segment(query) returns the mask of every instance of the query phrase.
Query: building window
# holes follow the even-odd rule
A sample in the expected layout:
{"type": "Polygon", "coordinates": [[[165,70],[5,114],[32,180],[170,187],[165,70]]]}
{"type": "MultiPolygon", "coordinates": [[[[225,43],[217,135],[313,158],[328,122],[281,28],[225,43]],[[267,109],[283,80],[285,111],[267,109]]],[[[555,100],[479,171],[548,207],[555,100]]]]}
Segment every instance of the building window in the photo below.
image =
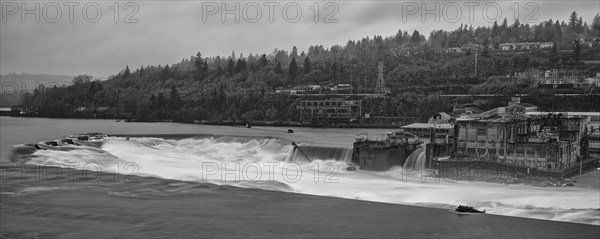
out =
{"type": "Polygon", "coordinates": [[[478,129],[477,131],[477,135],[480,136],[487,136],[487,129],[478,129]]]}

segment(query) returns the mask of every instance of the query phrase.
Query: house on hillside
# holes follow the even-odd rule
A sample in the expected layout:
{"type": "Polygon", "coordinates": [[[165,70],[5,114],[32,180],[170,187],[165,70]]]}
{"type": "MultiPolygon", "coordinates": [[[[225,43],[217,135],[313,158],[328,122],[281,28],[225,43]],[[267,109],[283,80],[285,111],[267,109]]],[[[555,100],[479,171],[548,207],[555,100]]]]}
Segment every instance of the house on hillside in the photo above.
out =
{"type": "Polygon", "coordinates": [[[533,42],[524,42],[522,43],[516,43],[516,49],[519,50],[529,50],[536,49],[537,47],[537,43],[533,42]]]}
{"type": "Polygon", "coordinates": [[[499,44],[499,46],[502,51],[508,51],[515,50],[516,48],[516,44],[514,43],[503,43],[499,44]]]}
{"type": "Polygon", "coordinates": [[[463,45],[459,48],[461,48],[463,52],[467,52],[469,51],[474,52],[478,47],[479,49],[479,46],[473,43],[468,43],[463,45]]]}
{"type": "Polygon", "coordinates": [[[446,48],[445,51],[447,53],[463,53],[463,50],[459,47],[449,47],[451,48],[446,48]]]}
{"type": "Polygon", "coordinates": [[[509,43],[503,43],[499,44],[499,46],[502,51],[523,50],[546,49],[553,48],[554,44],[553,42],[520,42],[516,43],[512,42],[507,42],[509,43]]]}
{"type": "Polygon", "coordinates": [[[546,49],[553,48],[554,44],[553,42],[540,42],[539,44],[539,48],[542,49],[546,49]]]}

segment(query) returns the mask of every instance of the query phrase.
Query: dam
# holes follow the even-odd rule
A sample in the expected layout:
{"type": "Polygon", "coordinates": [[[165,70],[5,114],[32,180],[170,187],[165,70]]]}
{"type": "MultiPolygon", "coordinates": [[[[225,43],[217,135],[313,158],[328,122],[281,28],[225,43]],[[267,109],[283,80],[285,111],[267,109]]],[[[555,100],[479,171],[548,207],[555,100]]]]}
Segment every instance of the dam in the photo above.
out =
{"type": "Polygon", "coordinates": [[[388,132],[385,139],[381,140],[373,140],[368,137],[368,135],[361,135],[357,136],[353,146],[352,163],[358,164],[362,170],[366,170],[383,171],[387,170],[393,166],[403,166],[412,153],[421,148],[423,141],[414,135],[401,130],[394,132],[388,132]]]}

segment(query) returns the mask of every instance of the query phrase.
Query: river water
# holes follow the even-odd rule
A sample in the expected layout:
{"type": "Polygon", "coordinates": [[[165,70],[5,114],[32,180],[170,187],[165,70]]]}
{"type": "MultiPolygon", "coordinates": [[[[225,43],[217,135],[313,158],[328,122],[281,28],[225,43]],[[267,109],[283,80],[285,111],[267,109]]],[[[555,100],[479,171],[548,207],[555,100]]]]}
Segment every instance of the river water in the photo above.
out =
{"type": "MultiPolygon", "coordinates": [[[[492,214],[600,225],[600,188],[596,186],[558,187],[541,187],[480,182],[464,182],[423,177],[417,172],[409,172],[398,167],[385,172],[345,171],[350,160],[352,143],[357,134],[368,133],[371,138],[382,138],[387,129],[331,129],[295,128],[295,134],[287,134],[287,128],[271,127],[239,127],[194,125],[170,123],[128,123],[109,120],[24,118],[1,117],[1,146],[3,211],[11,210],[12,217],[2,216],[4,222],[20,216],[37,216],[39,212],[17,202],[25,198],[42,198],[49,195],[63,195],[74,208],[81,202],[71,198],[78,192],[85,192],[91,195],[98,190],[107,192],[107,196],[100,197],[107,205],[118,204],[125,198],[177,197],[182,195],[199,193],[200,189],[187,183],[204,183],[276,191],[439,208],[451,208],[459,204],[471,205],[492,214]],[[31,155],[12,155],[12,145],[58,139],[74,133],[102,132],[112,136],[99,146],[75,146],[52,150],[40,150],[31,155]],[[301,152],[293,153],[291,142],[299,143],[301,152]]],[[[592,179],[597,178],[599,172],[593,172],[592,179]]],[[[94,217],[86,214],[80,217],[94,217]]]]}

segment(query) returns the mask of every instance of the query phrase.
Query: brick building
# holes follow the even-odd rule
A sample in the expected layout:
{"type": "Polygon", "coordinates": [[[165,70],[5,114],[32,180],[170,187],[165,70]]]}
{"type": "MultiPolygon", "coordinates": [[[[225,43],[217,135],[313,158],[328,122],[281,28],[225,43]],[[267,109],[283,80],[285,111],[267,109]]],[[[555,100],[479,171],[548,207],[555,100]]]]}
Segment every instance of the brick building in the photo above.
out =
{"type": "Polygon", "coordinates": [[[580,142],[584,128],[583,118],[575,117],[568,118],[561,115],[548,115],[534,118],[513,118],[477,119],[459,119],[455,125],[456,145],[456,160],[481,160],[499,162],[540,169],[561,170],[576,165],[580,157],[580,142]]]}

